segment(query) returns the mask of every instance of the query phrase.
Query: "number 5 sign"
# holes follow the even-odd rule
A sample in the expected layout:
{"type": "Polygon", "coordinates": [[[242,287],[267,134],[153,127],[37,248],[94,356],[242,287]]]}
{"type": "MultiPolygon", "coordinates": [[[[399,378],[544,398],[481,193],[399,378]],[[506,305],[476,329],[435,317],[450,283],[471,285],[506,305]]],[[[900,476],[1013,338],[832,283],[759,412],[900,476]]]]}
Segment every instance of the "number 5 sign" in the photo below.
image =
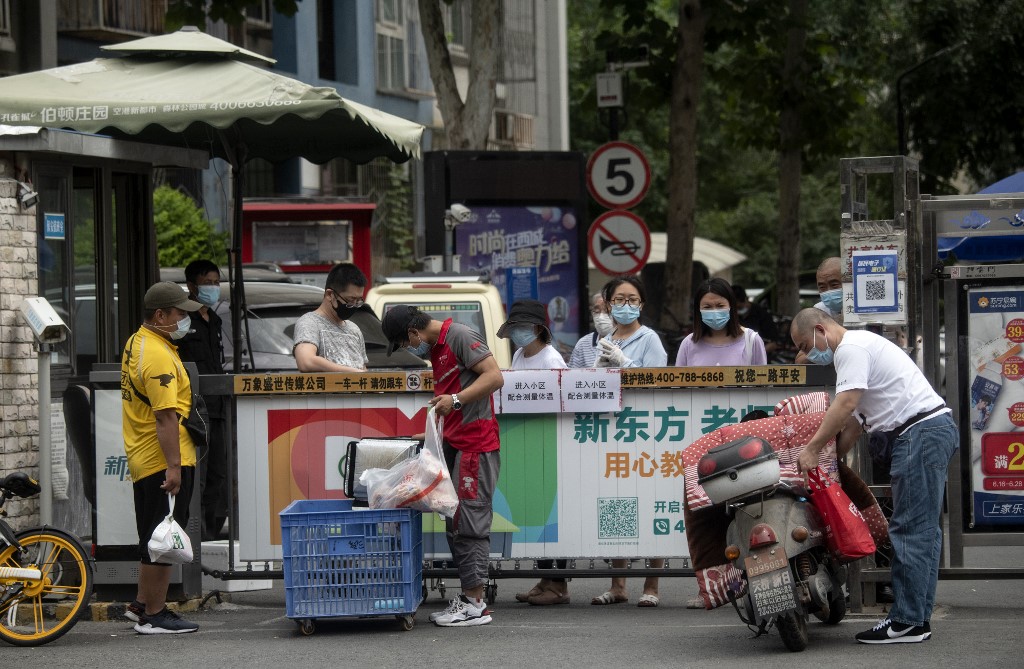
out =
{"type": "Polygon", "coordinates": [[[628,209],[639,203],[644,197],[650,185],[651,176],[649,163],[640,149],[628,143],[615,141],[603,145],[595,150],[587,164],[587,181],[590,194],[602,205],[611,209],[628,209]]]}

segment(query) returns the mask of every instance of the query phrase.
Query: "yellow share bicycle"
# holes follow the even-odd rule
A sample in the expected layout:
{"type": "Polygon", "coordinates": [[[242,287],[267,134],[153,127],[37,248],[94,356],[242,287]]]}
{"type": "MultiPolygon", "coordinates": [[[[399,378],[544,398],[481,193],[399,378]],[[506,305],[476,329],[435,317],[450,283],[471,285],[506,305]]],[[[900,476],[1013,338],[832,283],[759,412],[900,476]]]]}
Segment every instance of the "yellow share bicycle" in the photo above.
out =
{"type": "Polygon", "coordinates": [[[59,638],[72,628],[87,607],[93,588],[93,563],[80,541],[65,531],[47,526],[15,532],[5,520],[6,514],[3,508],[8,500],[15,497],[28,498],[40,493],[39,483],[20,471],[0,479],[0,639],[19,646],[38,646],[59,638]]]}

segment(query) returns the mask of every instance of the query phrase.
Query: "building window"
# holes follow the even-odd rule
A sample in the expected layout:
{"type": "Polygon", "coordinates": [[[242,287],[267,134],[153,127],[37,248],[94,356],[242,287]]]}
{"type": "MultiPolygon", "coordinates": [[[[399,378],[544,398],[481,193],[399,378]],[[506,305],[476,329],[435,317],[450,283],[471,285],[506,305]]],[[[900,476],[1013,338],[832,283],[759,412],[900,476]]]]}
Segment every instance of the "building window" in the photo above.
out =
{"type": "Polygon", "coordinates": [[[271,0],[260,0],[249,5],[245,10],[246,20],[251,26],[255,27],[268,29],[272,27],[272,20],[273,10],[271,0]]]}
{"type": "Polygon", "coordinates": [[[377,87],[386,90],[404,90],[407,86],[406,61],[406,49],[405,0],[378,0],[377,5],[376,39],[377,57],[377,87]]]}
{"type": "Polygon", "coordinates": [[[454,0],[453,4],[443,6],[444,19],[450,50],[467,52],[470,45],[470,8],[470,3],[465,0],[454,0]]]}

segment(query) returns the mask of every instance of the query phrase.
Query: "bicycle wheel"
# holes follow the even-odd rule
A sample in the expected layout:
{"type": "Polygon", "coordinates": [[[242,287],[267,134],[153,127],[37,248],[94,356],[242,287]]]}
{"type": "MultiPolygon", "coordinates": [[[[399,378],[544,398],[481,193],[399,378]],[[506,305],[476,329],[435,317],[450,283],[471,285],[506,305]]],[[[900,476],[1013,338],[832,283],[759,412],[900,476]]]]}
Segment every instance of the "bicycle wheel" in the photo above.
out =
{"type": "Polygon", "coordinates": [[[41,580],[29,580],[0,591],[0,639],[19,646],[36,646],[55,640],[72,628],[87,605],[93,590],[93,572],[86,551],[76,538],[60,529],[40,528],[21,532],[17,537],[23,548],[19,551],[12,547],[5,548],[0,554],[0,566],[15,568],[33,568],[41,571],[41,580]]]}

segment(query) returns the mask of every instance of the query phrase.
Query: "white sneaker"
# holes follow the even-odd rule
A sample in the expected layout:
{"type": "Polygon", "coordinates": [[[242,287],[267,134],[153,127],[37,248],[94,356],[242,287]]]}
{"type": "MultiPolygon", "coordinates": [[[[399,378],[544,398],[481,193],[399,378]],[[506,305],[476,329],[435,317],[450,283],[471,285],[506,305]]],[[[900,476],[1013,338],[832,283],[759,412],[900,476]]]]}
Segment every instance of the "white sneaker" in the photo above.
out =
{"type": "Polygon", "coordinates": [[[453,599],[445,610],[433,613],[428,618],[438,626],[452,627],[485,625],[491,622],[492,618],[483,601],[477,606],[463,594],[453,599]]]}

